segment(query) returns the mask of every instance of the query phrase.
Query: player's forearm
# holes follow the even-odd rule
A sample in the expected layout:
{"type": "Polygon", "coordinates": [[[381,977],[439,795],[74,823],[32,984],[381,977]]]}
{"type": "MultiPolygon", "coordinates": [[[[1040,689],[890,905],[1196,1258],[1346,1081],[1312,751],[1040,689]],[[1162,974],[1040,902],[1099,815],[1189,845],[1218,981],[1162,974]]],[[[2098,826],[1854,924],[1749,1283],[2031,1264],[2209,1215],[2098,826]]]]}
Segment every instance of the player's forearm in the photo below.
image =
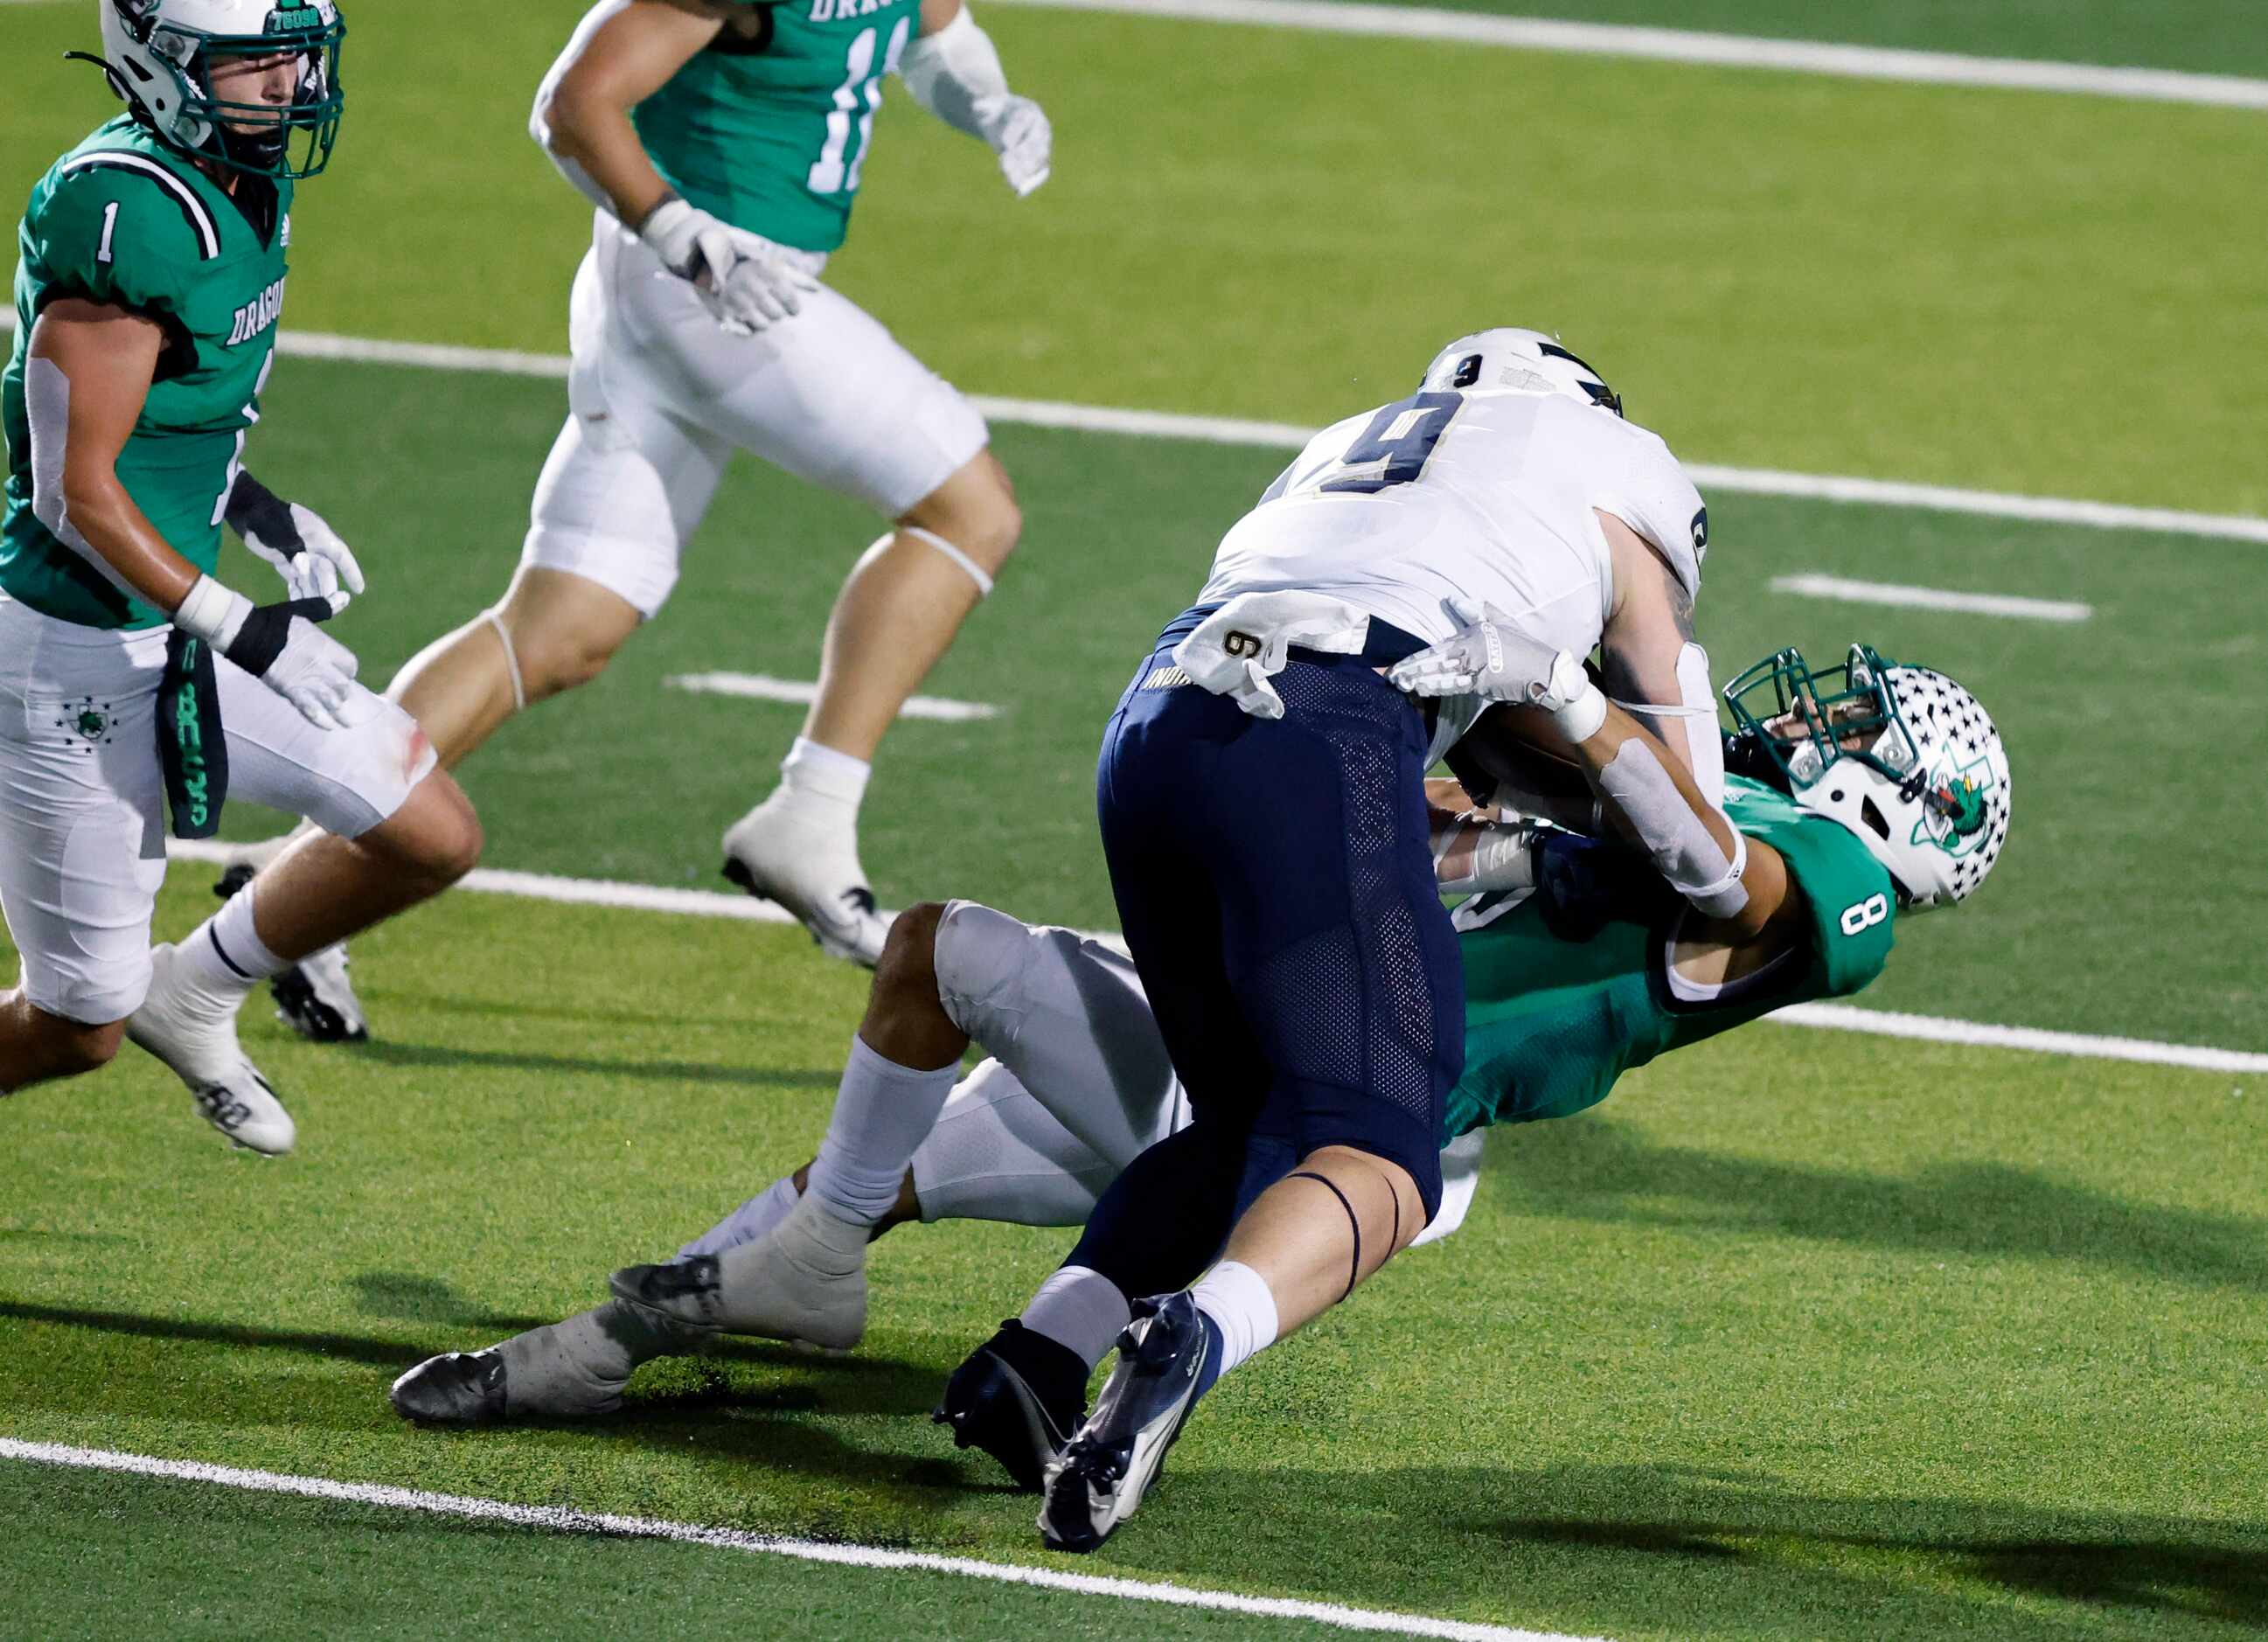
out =
{"type": "Polygon", "coordinates": [[[1645,850],[1667,881],[1707,917],[1737,919],[1747,907],[1748,896],[1742,882],[1747,858],[1746,842],[1720,809],[1703,796],[1685,766],[1627,711],[1610,704],[1595,732],[1568,745],[1599,791],[1604,810],[1645,850]]]}
{"type": "Polygon", "coordinates": [[[564,176],[596,204],[634,230],[673,193],[646,153],[630,118],[629,109],[600,97],[569,94],[563,85],[538,112],[546,118],[541,140],[564,176]]]}
{"type": "Polygon", "coordinates": [[[67,467],[61,490],[63,529],[55,534],[91,560],[115,584],[159,609],[169,612],[178,607],[201,576],[195,566],[170,545],[138,507],[108,462],[67,467]]]}

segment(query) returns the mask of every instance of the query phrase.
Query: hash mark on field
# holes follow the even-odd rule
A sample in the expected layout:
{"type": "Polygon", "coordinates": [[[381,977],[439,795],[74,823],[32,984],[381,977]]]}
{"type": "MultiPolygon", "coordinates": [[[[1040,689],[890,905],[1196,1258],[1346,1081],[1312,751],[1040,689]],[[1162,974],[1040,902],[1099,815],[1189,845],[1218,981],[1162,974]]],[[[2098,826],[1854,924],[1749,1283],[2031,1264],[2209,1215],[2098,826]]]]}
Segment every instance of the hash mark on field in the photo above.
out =
{"type": "MultiPolygon", "coordinates": [[[[721,695],[787,703],[808,704],[817,699],[817,683],[780,679],[768,675],[725,672],[705,672],[665,677],[664,686],[694,693],[721,695]]],[[[900,718],[954,722],[982,720],[998,717],[1004,710],[994,704],[913,695],[906,699],[898,714],[900,718]]]]}
{"type": "Polygon", "coordinates": [[[2091,619],[2094,607],[2084,602],[2049,600],[2019,596],[1963,593],[1904,585],[1873,582],[1810,572],[1774,578],[1770,585],[1773,591],[1830,600],[1896,607],[1969,613],[2066,623],[2081,622],[2091,619]]]}
{"type": "MultiPolygon", "coordinates": [[[[2268,1054],[1897,1013],[1845,1005],[1812,1004],[1788,1006],[1764,1018],[1784,1024],[1852,1031],[1911,1039],[2125,1061],[2213,1071],[2268,1075],[2268,1054]]],[[[784,909],[740,895],[477,867],[454,887],[467,892],[511,895],[559,902],[770,923],[793,922],[784,909]]],[[[169,858],[225,865],[233,862],[246,845],[225,841],[168,839],[169,858]]],[[[1111,931],[1079,931],[1124,953],[1123,939],[1111,931]]]]}
{"type": "Polygon", "coordinates": [[[1540,18],[1502,17],[1431,8],[1303,0],[991,0],[991,4],[1116,13],[1190,21],[1255,25],[1300,31],[1386,37],[1719,67],[1768,70],[1875,80],[2053,92],[2268,110],[2268,80],[2161,70],[2007,58],[1540,18]]]}
{"type": "MultiPolygon", "coordinates": [[[[2268,518],[1984,491],[1917,482],[1687,463],[1684,469],[1697,486],[1735,492],[2007,518],[2100,529],[2132,530],[2268,544],[2268,518]]],[[[1297,451],[1315,430],[1301,424],[974,395],[970,402],[992,421],[1095,432],[1297,451]]],[[[286,330],[279,334],[278,352],[289,357],[564,380],[571,362],[563,356],[449,344],[409,342],[286,330]]],[[[12,333],[16,321],[12,309],[0,308],[0,335],[12,333]]]]}
{"type": "Polygon", "coordinates": [[[733,1529],[439,1493],[375,1484],[357,1484],[0,1437],[0,1458],[70,1468],[201,1483],[253,1492],[279,1494],[506,1524],[536,1530],[665,1541],[817,1563],[949,1574],[1027,1587],[1264,1617],[1301,1620],[1351,1631],[1474,1642],[1606,1642],[1601,1639],[1314,1602],[1264,1597],[971,1558],[783,1537],[733,1529]]]}

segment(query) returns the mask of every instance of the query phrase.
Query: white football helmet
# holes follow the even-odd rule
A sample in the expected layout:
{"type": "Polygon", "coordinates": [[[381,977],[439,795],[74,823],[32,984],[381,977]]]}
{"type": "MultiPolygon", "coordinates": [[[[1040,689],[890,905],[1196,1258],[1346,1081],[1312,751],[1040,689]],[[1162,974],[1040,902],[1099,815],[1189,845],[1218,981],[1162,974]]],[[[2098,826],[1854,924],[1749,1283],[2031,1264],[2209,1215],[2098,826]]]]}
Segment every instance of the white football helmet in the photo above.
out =
{"type": "Polygon", "coordinates": [[[1867,646],[1853,645],[1844,666],[1814,674],[1797,649],[1785,649],[1740,675],[1723,692],[1737,727],[1727,750],[1727,767],[1773,778],[1802,807],[1836,821],[1857,836],[1894,879],[1904,907],[1917,909],[1962,900],[1982,882],[2004,846],[2011,813],[2011,770],[1999,733],[1977,699],[1959,683],[1934,670],[1889,662],[1867,646]]]}
{"type": "Polygon", "coordinates": [[[1514,328],[1497,328],[1460,337],[1440,350],[1428,367],[1419,387],[1423,390],[1500,390],[1561,394],[1623,416],[1622,401],[1594,368],[1544,332],[1514,328]]]}
{"type": "Polygon", "coordinates": [[[173,147],[238,170],[276,177],[305,178],[322,170],[335,144],[344,101],[338,80],[339,46],[345,31],[335,0],[97,0],[103,56],[96,59],[138,119],[173,147]],[[297,92],[289,106],[227,101],[214,95],[210,69],[217,58],[268,56],[285,52],[300,56],[297,92]]]}

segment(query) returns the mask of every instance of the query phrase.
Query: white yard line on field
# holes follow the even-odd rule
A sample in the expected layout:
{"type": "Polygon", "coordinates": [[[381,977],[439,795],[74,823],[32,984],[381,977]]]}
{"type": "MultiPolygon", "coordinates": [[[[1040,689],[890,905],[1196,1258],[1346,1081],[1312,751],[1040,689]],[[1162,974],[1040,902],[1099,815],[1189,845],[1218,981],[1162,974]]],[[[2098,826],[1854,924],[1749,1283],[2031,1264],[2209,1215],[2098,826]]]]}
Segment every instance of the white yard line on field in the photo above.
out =
{"type": "Polygon", "coordinates": [[[1263,26],[1291,30],[1420,40],[1940,85],[2023,90],[2250,109],[2268,109],[2268,80],[2153,69],[2007,58],[1518,17],[1401,5],[1340,4],[1333,0],[988,0],[988,4],[1095,11],[1186,21],[1263,26]]]}
{"type": "Polygon", "coordinates": [[[2120,1037],[1989,1024],[1875,1010],[1843,1004],[1812,1003],[1787,1006],[1764,1018],[1783,1024],[1946,1043],[2113,1060],[2240,1075],[2268,1073],[2268,1054],[2120,1037]]]}
{"type": "Polygon", "coordinates": [[[1327,1625],[1347,1631],[1468,1642],[1605,1642],[1555,1633],[1291,1599],[1258,1597],[1170,1584],[855,1544],[794,1539],[740,1530],[425,1491],[385,1484],[352,1483],[0,1437],[0,1459],[173,1480],[561,1533],[663,1541],[813,1563],[953,1575],[1053,1591],[1327,1625]]]}
{"type": "MultiPolygon", "coordinates": [[[[664,686],[692,693],[720,695],[786,703],[808,704],[817,699],[817,683],[777,678],[770,675],[714,671],[665,677],[664,686]]],[[[900,709],[900,718],[953,722],[967,722],[997,718],[1005,710],[996,704],[916,695],[907,698],[900,709]]]]}
{"type": "Polygon", "coordinates": [[[1775,577],[1770,585],[1772,591],[1839,601],[1975,614],[2064,623],[2083,622],[2093,617],[2093,607],[2083,602],[2051,600],[2019,596],[1970,593],[1853,579],[1818,572],[1775,577]]]}
{"type": "MultiPolygon", "coordinates": [[[[1766,1018],[1786,1024],[1942,1042],[2117,1060],[2220,1072],[2268,1074],[2268,1054],[1889,1012],[1843,1005],[1812,1004],[1789,1006],[1766,1018]]],[[[481,868],[460,880],[457,889],[585,905],[766,923],[793,922],[783,909],[743,895],[481,868]]],[[[222,865],[232,862],[244,846],[216,840],[175,841],[168,841],[169,857],[222,865]]],[[[1114,931],[1081,931],[1123,952],[1123,941],[1114,931]]]]}
{"type": "MultiPolygon", "coordinates": [[[[1688,463],[1685,471],[1703,489],[1833,502],[1955,512],[2105,529],[2144,531],[2268,545],[2268,519],[1977,490],[1913,482],[1688,463]]],[[[1315,431],[1303,424],[976,395],[972,401],[984,416],[996,422],[1130,436],[1296,451],[1315,431]]],[[[286,330],[278,343],[284,356],[563,380],[569,364],[565,357],[513,350],[372,339],[286,330]]],[[[13,329],[13,313],[0,308],[0,334],[13,329]]]]}

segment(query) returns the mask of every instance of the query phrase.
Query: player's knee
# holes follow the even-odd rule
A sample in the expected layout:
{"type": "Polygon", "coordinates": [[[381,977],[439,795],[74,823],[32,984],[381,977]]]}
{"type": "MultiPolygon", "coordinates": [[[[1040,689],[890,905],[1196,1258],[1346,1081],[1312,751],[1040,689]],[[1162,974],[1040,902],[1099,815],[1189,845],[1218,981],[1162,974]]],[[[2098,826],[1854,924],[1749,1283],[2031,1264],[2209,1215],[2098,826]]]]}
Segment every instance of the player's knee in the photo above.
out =
{"type": "Polygon", "coordinates": [[[934,995],[948,1017],[967,1035],[981,1043],[991,1042],[1009,1019],[1020,1017],[1026,990],[1022,983],[1034,954],[1035,930],[1009,916],[973,902],[954,901],[939,910],[932,943],[934,995]]]}
{"type": "Polygon", "coordinates": [[[526,623],[507,622],[526,698],[530,704],[590,682],[600,674],[620,648],[621,638],[615,634],[526,623]]]}
{"type": "Polygon", "coordinates": [[[925,1000],[933,1006],[937,1002],[938,990],[935,954],[939,927],[946,912],[946,902],[927,902],[908,907],[894,917],[875,968],[873,988],[873,997],[925,1000]]]}
{"type": "Polygon", "coordinates": [[[1300,1171],[1321,1176],[1338,1188],[1365,1247],[1363,1276],[1375,1269],[1368,1250],[1377,1249],[1377,1264],[1408,1245],[1420,1233],[1440,1206],[1443,1180],[1438,1152],[1402,1160],[1355,1145],[1337,1144],[1318,1148],[1301,1161],[1300,1171]]]}
{"type": "Polygon", "coordinates": [[[1005,469],[987,451],[912,510],[902,521],[944,539],[989,574],[997,574],[1014,549],[1022,534],[1022,515],[1005,469]]]}
{"type": "Polygon", "coordinates": [[[484,830],[468,798],[448,773],[436,769],[422,780],[401,809],[357,841],[365,848],[384,856],[395,871],[423,881],[427,894],[437,893],[460,880],[477,865],[484,845],[484,830]]]}

